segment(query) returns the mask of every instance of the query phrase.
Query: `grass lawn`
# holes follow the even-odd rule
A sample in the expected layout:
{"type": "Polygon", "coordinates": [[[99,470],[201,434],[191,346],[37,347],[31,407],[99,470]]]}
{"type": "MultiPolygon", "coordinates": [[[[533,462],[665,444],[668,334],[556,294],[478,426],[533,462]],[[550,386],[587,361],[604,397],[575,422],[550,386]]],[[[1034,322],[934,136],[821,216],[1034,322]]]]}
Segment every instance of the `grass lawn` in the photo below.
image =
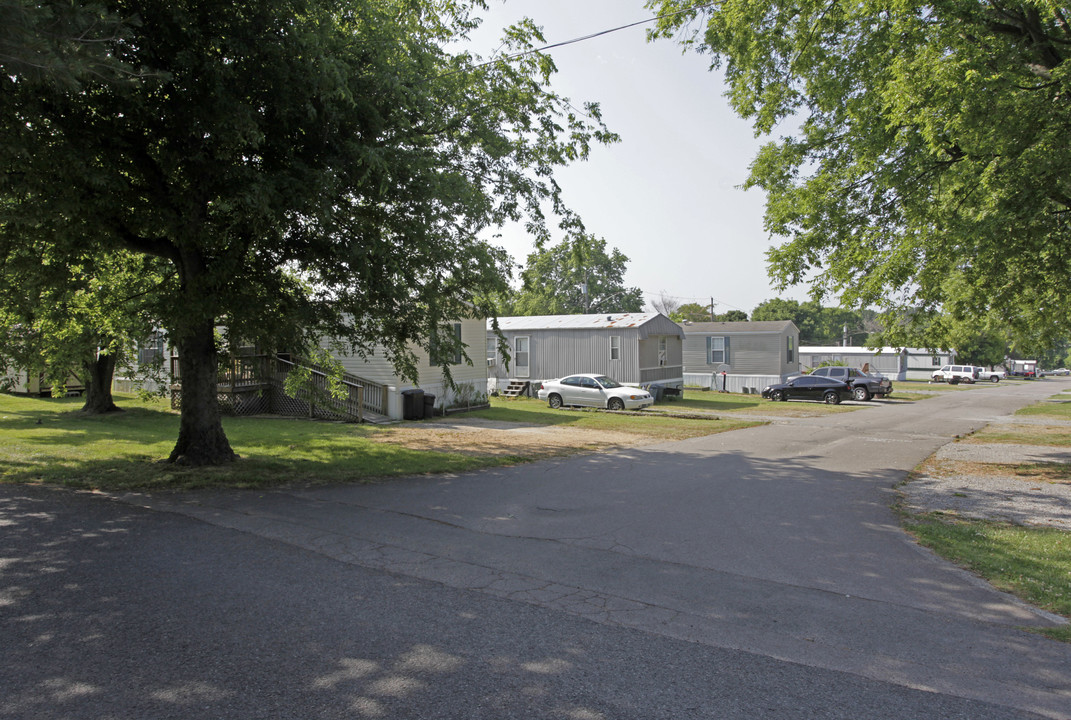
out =
{"type": "MultiPolygon", "coordinates": [[[[574,427],[580,429],[598,430],[630,433],[649,438],[673,440],[706,435],[763,424],[757,421],[732,418],[701,419],[665,417],[648,410],[638,414],[618,413],[577,409],[551,409],[547,403],[533,398],[515,398],[491,397],[491,409],[466,413],[464,417],[476,417],[491,420],[574,427]]],[[[673,409],[684,406],[679,402],[658,404],[658,408],[673,409]]]]}
{"type": "Polygon", "coordinates": [[[203,487],[255,488],[307,482],[358,482],[378,477],[433,472],[457,472],[479,467],[517,462],[518,458],[476,458],[460,454],[420,451],[374,442],[371,438],[377,429],[371,426],[273,418],[224,418],[223,425],[233,449],[241,456],[241,461],[221,467],[185,468],[165,463],[178,435],[179,417],[164,402],[144,403],[131,397],[117,396],[117,404],[126,411],[102,416],[87,416],[80,413],[82,399],[38,399],[0,394],[0,482],[49,482],[77,488],[110,490],[147,489],[189,489],[203,487]]]}
{"type": "MultiPolygon", "coordinates": [[[[178,437],[179,416],[163,401],[145,403],[131,396],[116,395],[117,404],[125,411],[98,417],[80,414],[81,398],[34,398],[0,394],[0,482],[48,482],[75,488],[113,491],[218,487],[253,488],[312,483],[363,482],[378,478],[426,473],[457,472],[529,460],[522,447],[515,456],[429,450],[390,441],[388,427],[270,417],[225,417],[222,425],[240,461],[221,467],[187,468],[165,463],[178,437]]],[[[607,413],[552,411],[537,400],[511,404],[497,399],[493,409],[469,415],[512,422],[563,425],[579,428],[630,433],[645,439],[681,439],[760,424],[742,420],[695,420],[607,413]]],[[[401,425],[435,429],[435,422],[401,425]]]]}
{"type": "Polygon", "coordinates": [[[823,402],[803,401],[774,402],[762,398],[758,395],[731,393],[686,388],[681,398],[673,400],[666,400],[656,405],[655,410],[671,412],[676,410],[718,413],[752,414],[799,417],[851,411],[857,407],[849,406],[827,405],[823,402]]]}
{"type": "MultiPolygon", "coordinates": [[[[905,528],[923,544],[947,559],[973,571],[999,589],[1012,593],[1033,605],[1071,619],[1071,533],[1054,529],[1026,527],[976,520],[949,519],[937,514],[926,514],[905,520],[905,528]]],[[[1071,625],[1037,631],[1058,640],[1071,643],[1071,625]]]]}

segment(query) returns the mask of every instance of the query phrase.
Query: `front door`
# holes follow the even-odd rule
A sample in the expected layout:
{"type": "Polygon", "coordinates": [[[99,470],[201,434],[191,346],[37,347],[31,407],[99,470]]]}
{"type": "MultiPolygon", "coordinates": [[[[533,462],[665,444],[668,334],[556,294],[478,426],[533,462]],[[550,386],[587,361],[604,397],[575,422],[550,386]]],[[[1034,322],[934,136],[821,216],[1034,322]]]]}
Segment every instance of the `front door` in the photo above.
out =
{"type": "Polygon", "coordinates": [[[518,336],[515,338],[514,351],[514,372],[517,378],[528,378],[530,375],[530,336],[518,336]]]}

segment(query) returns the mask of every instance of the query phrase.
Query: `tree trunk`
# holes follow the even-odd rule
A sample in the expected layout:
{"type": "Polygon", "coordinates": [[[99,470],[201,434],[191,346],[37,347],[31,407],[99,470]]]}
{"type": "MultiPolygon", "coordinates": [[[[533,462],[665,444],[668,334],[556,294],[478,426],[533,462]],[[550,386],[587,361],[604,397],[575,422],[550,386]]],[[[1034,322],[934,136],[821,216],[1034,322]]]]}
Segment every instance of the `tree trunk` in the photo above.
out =
{"type": "Polygon", "coordinates": [[[99,354],[95,360],[85,362],[84,367],[86,371],[85,383],[86,387],[85,396],[85,403],[81,411],[91,414],[101,414],[121,411],[114,403],[111,388],[116,360],[115,354],[99,354]]]}
{"type": "Polygon", "coordinates": [[[179,370],[181,385],[181,416],[179,439],[169,458],[171,462],[197,466],[225,464],[238,458],[231,448],[223,430],[217,395],[217,360],[213,322],[199,322],[183,336],[175,339],[179,354],[179,370]]]}

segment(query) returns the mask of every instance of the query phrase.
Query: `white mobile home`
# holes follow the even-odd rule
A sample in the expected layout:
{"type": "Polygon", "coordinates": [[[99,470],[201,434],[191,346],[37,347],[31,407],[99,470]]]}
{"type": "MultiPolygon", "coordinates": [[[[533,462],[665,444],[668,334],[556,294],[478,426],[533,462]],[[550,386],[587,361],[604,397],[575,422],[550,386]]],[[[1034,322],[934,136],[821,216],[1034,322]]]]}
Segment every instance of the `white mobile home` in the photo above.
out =
{"type": "Polygon", "coordinates": [[[767,385],[779,382],[787,376],[799,372],[798,346],[799,330],[792,321],[762,321],[685,323],[681,325],[685,335],[683,358],[687,385],[728,390],[734,392],[758,392],[767,385]]]}
{"type": "Polygon", "coordinates": [[[603,373],[623,383],[656,388],[681,388],[683,384],[682,345],[684,334],[678,325],[660,313],[614,313],[605,314],[499,317],[499,327],[510,349],[509,366],[498,349],[498,339],[489,322],[487,326],[487,358],[489,385],[493,390],[505,390],[513,381],[519,384],[532,383],[578,373],[603,373]]]}
{"type": "Polygon", "coordinates": [[[946,351],[936,352],[920,348],[895,348],[887,347],[873,349],[857,346],[805,346],[800,348],[800,364],[803,369],[808,370],[823,364],[842,364],[861,368],[866,364],[870,369],[894,380],[929,380],[934,370],[940,369],[943,365],[955,362],[955,353],[946,351]]]}

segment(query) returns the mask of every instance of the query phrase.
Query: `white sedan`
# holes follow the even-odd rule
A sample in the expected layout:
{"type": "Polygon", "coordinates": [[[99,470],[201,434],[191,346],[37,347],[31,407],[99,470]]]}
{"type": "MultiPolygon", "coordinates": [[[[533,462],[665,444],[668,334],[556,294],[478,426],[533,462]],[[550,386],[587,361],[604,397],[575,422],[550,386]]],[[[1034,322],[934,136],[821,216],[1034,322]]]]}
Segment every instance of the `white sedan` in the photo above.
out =
{"type": "Polygon", "coordinates": [[[547,401],[552,408],[558,408],[564,405],[607,408],[611,410],[640,409],[653,405],[654,400],[650,393],[640,388],[623,385],[604,375],[594,374],[579,374],[557,379],[543,381],[538,392],[539,399],[547,401]]]}

